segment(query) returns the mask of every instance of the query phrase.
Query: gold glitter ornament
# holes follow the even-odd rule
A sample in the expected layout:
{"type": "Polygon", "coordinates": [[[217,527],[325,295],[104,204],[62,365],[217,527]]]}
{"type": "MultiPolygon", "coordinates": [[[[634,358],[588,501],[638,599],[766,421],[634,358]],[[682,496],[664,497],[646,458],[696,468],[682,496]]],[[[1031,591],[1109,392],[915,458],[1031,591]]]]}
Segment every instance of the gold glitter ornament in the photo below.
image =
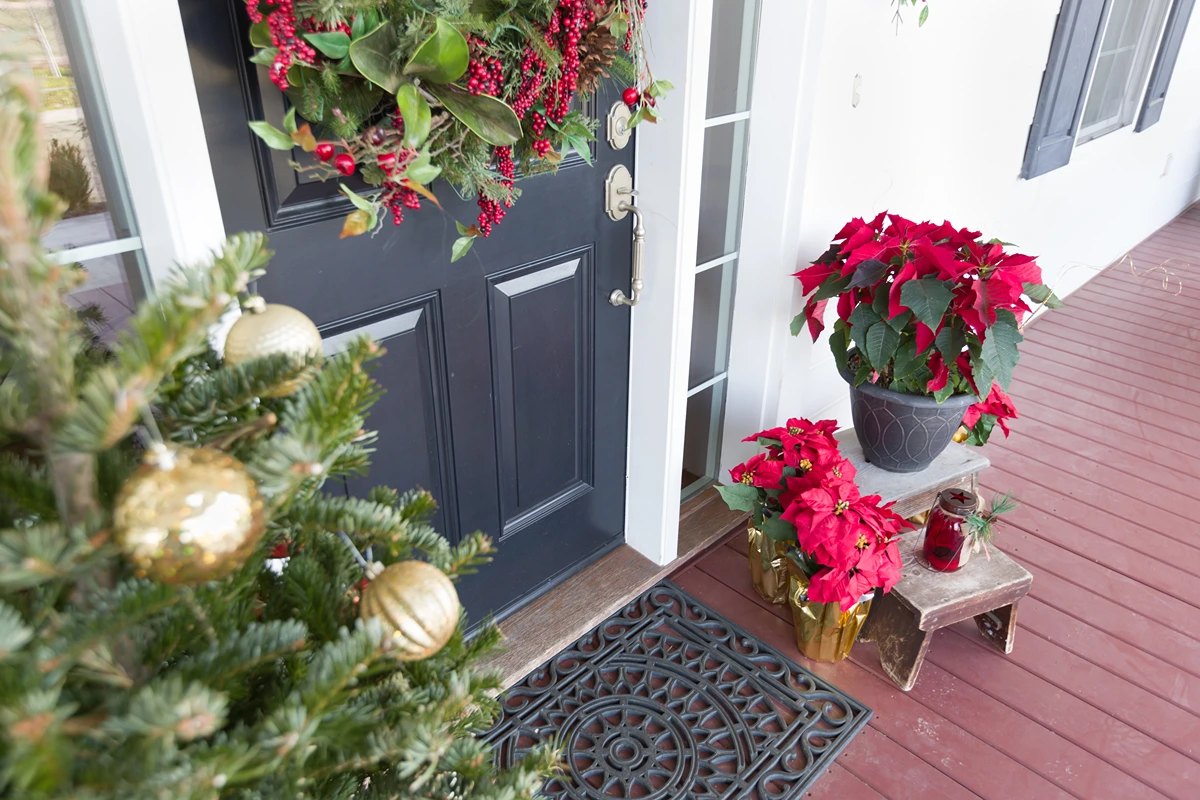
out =
{"type": "MultiPolygon", "coordinates": [[[[303,313],[289,306],[278,304],[266,304],[257,296],[244,303],[243,312],[230,329],[225,343],[224,356],[226,364],[235,365],[276,354],[285,354],[297,357],[320,356],[323,352],[321,335],[314,323],[303,313]]],[[[310,375],[306,374],[282,384],[266,397],[283,397],[291,394],[308,380],[310,375]]]]}
{"type": "Polygon", "coordinates": [[[457,628],[461,607],[454,585],[444,572],[425,562],[410,560],[389,565],[363,589],[359,612],[363,620],[378,617],[389,635],[394,657],[404,661],[414,661],[430,657],[445,646],[457,628]]]}
{"type": "Polygon", "coordinates": [[[242,565],[253,552],[265,530],[265,514],[255,481],[236,458],[213,448],[174,448],[159,444],[149,452],[145,462],[123,486],[114,505],[115,540],[140,577],[148,576],[163,583],[193,585],[223,578],[242,565]]]}

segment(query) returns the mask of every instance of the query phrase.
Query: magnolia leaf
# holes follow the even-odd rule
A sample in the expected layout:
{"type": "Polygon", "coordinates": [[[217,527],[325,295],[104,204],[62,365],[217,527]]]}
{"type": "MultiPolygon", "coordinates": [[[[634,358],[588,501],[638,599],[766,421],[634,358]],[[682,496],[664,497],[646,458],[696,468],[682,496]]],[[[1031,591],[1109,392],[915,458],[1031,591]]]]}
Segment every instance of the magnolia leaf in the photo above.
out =
{"type": "Polygon", "coordinates": [[[350,213],[346,218],[342,229],[339,238],[342,239],[363,234],[372,228],[371,221],[371,213],[360,208],[350,213]]]}
{"type": "Polygon", "coordinates": [[[1056,309],[1065,307],[1065,303],[1046,285],[1041,283],[1024,283],[1023,286],[1024,293],[1036,303],[1044,305],[1049,308],[1056,309]]]}
{"type": "Polygon", "coordinates": [[[397,105],[405,125],[404,142],[406,146],[415,149],[419,147],[429,135],[431,124],[431,111],[429,105],[415,85],[405,84],[396,91],[397,105]]]}
{"type": "Polygon", "coordinates": [[[273,63],[279,52],[279,49],[275,47],[266,47],[268,48],[257,49],[253,55],[248,59],[252,63],[269,66],[273,63]]]}
{"type": "Polygon", "coordinates": [[[790,331],[792,336],[798,336],[803,329],[806,319],[806,315],[803,311],[792,318],[790,325],[790,331]]]}
{"type": "Polygon", "coordinates": [[[469,60],[469,49],[467,41],[457,29],[439,16],[434,33],[420,45],[404,69],[404,74],[415,75],[425,81],[441,84],[450,83],[458,79],[467,71],[469,60]]]}
{"type": "Polygon", "coordinates": [[[292,139],[288,134],[265,121],[250,121],[248,124],[252,131],[269,146],[273,149],[291,151],[295,145],[292,139]]]}
{"type": "Polygon", "coordinates": [[[574,136],[569,136],[565,141],[566,146],[563,153],[564,157],[573,149],[589,166],[593,165],[590,151],[590,147],[587,141],[574,136]]]}
{"type": "Polygon", "coordinates": [[[340,60],[348,55],[351,44],[351,38],[342,31],[333,31],[329,32],[306,33],[302,36],[327,58],[334,60],[340,60]]]}
{"type": "Polygon", "coordinates": [[[250,28],[249,35],[250,43],[256,47],[271,47],[273,43],[268,22],[265,19],[260,22],[253,24],[250,28]]]}
{"type": "Polygon", "coordinates": [[[311,131],[310,125],[307,123],[291,134],[292,141],[306,152],[313,152],[317,146],[317,141],[311,131]]]}
{"type": "Polygon", "coordinates": [[[283,119],[284,130],[289,134],[293,134],[298,131],[295,119],[296,115],[296,108],[292,106],[285,115],[283,119]]]}
{"type": "Polygon", "coordinates": [[[776,542],[788,544],[796,544],[798,537],[797,528],[777,515],[763,519],[761,530],[764,535],[776,542]]]}
{"type": "Polygon", "coordinates": [[[375,204],[369,199],[361,196],[354,192],[344,185],[339,183],[339,189],[352,203],[358,209],[370,213],[375,212],[375,204]]]}
{"type": "Polygon", "coordinates": [[[438,99],[446,109],[483,140],[494,146],[510,146],[522,138],[522,129],[520,121],[512,108],[500,100],[488,95],[471,95],[449,86],[439,85],[426,85],[426,89],[438,99]]]}
{"type": "Polygon", "coordinates": [[[624,43],[629,29],[629,17],[623,12],[614,15],[609,23],[609,29],[612,36],[617,42],[624,43]]]}
{"type": "Polygon", "coordinates": [[[927,22],[929,15],[930,10],[928,5],[925,5],[922,9],[919,15],[919,27],[923,26],[927,22]]]}
{"type": "Polygon", "coordinates": [[[901,288],[901,301],[904,306],[913,311],[917,318],[935,332],[942,321],[944,315],[952,300],[953,296],[946,282],[934,277],[924,278],[906,281],[901,288]]]}
{"type": "Polygon", "coordinates": [[[393,66],[392,55],[398,45],[396,34],[390,22],[384,22],[370,32],[354,40],[349,48],[349,56],[354,66],[363,76],[376,85],[394,94],[403,82],[402,74],[393,66]]]}
{"type": "Polygon", "coordinates": [[[672,82],[664,79],[654,81],[648,88],[651,97],[658,98],[665,96],[665,94],[675,88],[672,82]]]}
{"type": "Polygon", "coordinates": [[[900,336],[886,321],[882,320],[869,327],[866,337],[866,356],[869,362],[878,370],[882,370],[894,356],[900,343],[900,336]]]}
{"type": "Polygon", "coordinates": [[[730,485],[717,485],[716,489],[726,503],[730,510],[749,512],[753,510],[760,497],[758,488],[746,484],[737,483],[730,485]]]}
{"type": "Polygon", "coordinates": [[[476,236],[462,236],[455,241],[452,247],[452,252],[451,263],[456,262],[465,256],[470,250],[475,240],[476,236]]]}
{"type": "Polygon", "coordinates": [[[865,259],[857,265],[848,286],[849,289],[869,287],[879,283],[885,276],[889,268],[888,264],[878,259],[865,259]]]}
{"type": "Polygon", "coordinates": [[[646,104],[643,104],[640,109],[641,112],[645,121],[653,124],[657,124],[658,118],[656,110],[652,107],[646,104]]]}
{"type": "Polygon", "coordinates": [[[631,116],[627,123],[627,128],[632,129],[641,123],[645,118],[645,110],[646,106],[642,105],[631,116]]]}
{"type": "Polygon", "coordinates": [[[994,382],[999,382],[1006,390],[1010,384],[1013,372],[1019,360],[1018,344],[1024,339],[1018,329],[1015,315],[1007,309],[996,309],[997,321],[987,330],[977,356],[973,361],[973,371],[976,386],[981,397],[987,397],[994,382]]]}
{"type": "Polygon", "coordinates": [[[430,189],[426,186],[411,180],[406,179],[401,182],[404,186],[424,197],[433,203],[440,209],[442,208],[440,203],[430,189]]]}
{"type": "Polygon", "coordinates": [[[426,184],[435,179],[441,173],[441,168],[432,164],[430,154],[426,151],[420,154],[417,158],[408,164],[404,173],[405,178],[415,183],[426,184]]]}
{"type": "Polygon", "coordinates": [[[467,234],[468,228],[459,221],[455,220],[456,228],[460,236],[469,235],[467,234]]]}

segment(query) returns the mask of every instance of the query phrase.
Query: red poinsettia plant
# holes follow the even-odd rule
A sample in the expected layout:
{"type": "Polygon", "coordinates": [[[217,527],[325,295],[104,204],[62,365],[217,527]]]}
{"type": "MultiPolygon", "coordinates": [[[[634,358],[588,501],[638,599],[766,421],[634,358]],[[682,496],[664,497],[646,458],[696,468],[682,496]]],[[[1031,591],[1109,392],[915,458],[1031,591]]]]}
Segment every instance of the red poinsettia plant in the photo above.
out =
{"type": "Polygon", "coordinates": [[[998,421],[1007,435],[1006,420],[1017,416],[1012,402],[1005,393],[1019,359],[1020,327],[1033,305],[1062,306],[1061,302],[1045,284],[1034,257],[1010,252],[1000,240],[983,241],[979,233],[947,223],[915,222],[885,211],[869,222],[857,217],[842,228],[826,253],[811,266],[796,273],[807,297],[804,309],[791,323],[794,336],[807,325],[814,342],[824,329],[825,307],[836,298],[837,319],[828,341],[842,373],[856,386],[868,382],[898,392],[930,396],[941,402],[956,394],[973,394],[981,400],[969,413],[972,444],[983,444],[998,421]]]}
{"type": "Polygon", "coordinates": [[[766,450],[731,470],[732,485],[716,487],[731,509],[752,512],[754,525],[771,539],[791,545],[791,555],[809,578],[808,599],[815,602],[838,603],[844,612],[877,587],[887,593],[899,580],[901,564],[897,536],[910,525],[891,510],[891,505],[881,505],[879,495],[862,496],[855,483],[856,468],[841,455],[834,433],[838,424],[832,420],[815,422],[795,417],[782,426],[762,431],[744,439],[761,444],[766,450]]]}

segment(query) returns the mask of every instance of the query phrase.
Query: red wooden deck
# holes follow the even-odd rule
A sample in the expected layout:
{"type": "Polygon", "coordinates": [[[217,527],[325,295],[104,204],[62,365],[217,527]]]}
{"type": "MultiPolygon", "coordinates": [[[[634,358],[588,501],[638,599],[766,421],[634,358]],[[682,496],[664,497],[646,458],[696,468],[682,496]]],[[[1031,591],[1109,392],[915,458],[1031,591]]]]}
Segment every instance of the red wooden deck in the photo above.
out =
{"type": "MultiPolygon", "coordinates": [[[[881,673],[873,644],[858,644],[848,663],[807,666],[875,709],[872,722],[810,791],[813,798],[1020,798],[1077,797],[1085,800],[1200,797],[1200,493],[1200,204],[1149,238],[1131,253],[1139,271],[1173,258],[1171,286],[1163,290],[1163,272],[1137,277],[1127,263],[1114,265],[1068,299],[1068,308],[1048,314],[1029,327],[1012,394],[1021,414],[1010,440],[997,435],[985,451],[995,465],[982,476],[987,490],[1015,491],[1023,505],[997,535],[1000,546],[1034,573],[1032,592],[1021,604],[1015,652],[1006,658],[984,643],[970,622],[937,633],[914,691],[903,694],[881,673]]],[[[761,602],[750,587],[742,536],[737,534],[674,576],[685,589],[785,652],[795,653],[788,610],[761,602]]]]}

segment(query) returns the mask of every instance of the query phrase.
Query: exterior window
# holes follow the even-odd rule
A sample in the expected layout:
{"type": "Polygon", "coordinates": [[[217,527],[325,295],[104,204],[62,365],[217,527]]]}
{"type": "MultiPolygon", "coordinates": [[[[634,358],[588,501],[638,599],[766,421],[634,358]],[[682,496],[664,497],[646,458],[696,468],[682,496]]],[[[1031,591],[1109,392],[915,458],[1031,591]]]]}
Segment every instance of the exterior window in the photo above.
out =
{"type": "Polygon", "coordinates": [[[67,300],[83,312],[91,328],[103,339],[111,338],[131,315],[135,300],[144,295],[142,246],[111,134],[108,117],[77,0],[58,0],[51,2],[10,3],[10,10],[0,11],[0,24],[15,33],[15,44],[32,69],[40,85],[42,104],[40,117],[50,152],[50,186],[68,205],[62,220],[45,236],[43,243],[57,263],[73,265],[83,273],[81,284],[67,300]]]}
{"type": "Polygon", "coordinates": [[[1168,4],[1163,0],[1113,0],[1105,25],[1082,117],[1078,143],[1085,142],[1133,123],[1144,90],[1151,63],[1159,42],[1165,10],[1168,4]]]}
{"type": "Polygon", "coordinates": [[[719,466],[721,438],[727,392],[728,359],[743,203],[745,166],[748,149],[754,49],[760,0],[714,0],[699,219],[682,485],[682,496],[684,500],[716,481],[719,466]]]}

